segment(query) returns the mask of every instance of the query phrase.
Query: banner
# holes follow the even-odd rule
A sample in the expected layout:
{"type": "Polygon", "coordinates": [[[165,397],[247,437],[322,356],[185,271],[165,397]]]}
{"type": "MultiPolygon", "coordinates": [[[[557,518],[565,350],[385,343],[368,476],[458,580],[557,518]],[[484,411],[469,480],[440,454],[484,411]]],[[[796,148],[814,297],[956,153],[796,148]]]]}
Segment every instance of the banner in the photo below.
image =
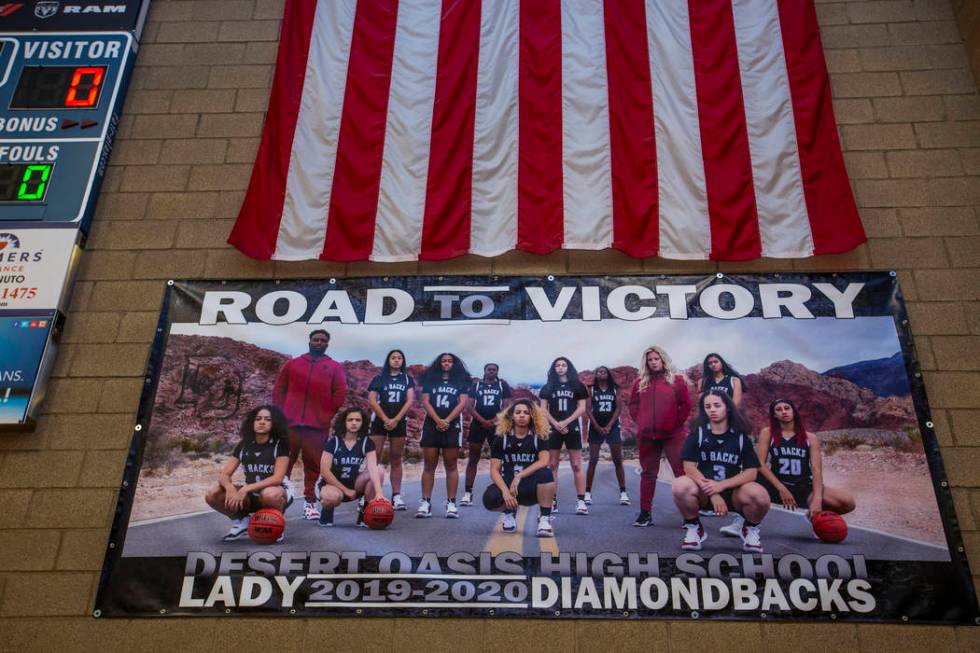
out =
{"type": "Polygon", "coordinates": [[[964,623],[978,619],[977,602],[895,273],[591,277],[430,277],[173,283],[166,295],[98,593],[95,616],[254,614],[784,619],[964,623]],[[386,502],[370,501],[362,514],[358,498],[377,489],[406,508],[389,512],[386,502]],[[299,461],[287,472],[290,443],[299,461]]]}

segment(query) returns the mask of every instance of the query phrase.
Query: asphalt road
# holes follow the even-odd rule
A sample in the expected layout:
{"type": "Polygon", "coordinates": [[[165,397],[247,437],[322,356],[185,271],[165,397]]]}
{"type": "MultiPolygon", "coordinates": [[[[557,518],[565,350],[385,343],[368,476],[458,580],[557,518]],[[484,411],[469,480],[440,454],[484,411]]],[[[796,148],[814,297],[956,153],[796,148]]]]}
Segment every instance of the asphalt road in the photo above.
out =
{"type": "MultiPolygon", "coordinates": [[[[657,553],[670,559],[680,553],[681,520],[671,500],[669,481],[659,480],[654,502],[653,527],[637,528],[630,526],[638,510],[639,476],[627,467],[627,483],[633,506],[620,506],[612,464],[600,464],[593,490],[593,503],[587,517],[573,514],[575,493],[570,472],[563,461],[559,476],[559,510],[553,523],[555,539],[536,538],[537,508],[520,510],[517,533],[503,533],[500,528],[501,514],[485,511],[479,498],[490,479],[485,475],[478,477],[475,506],[461,508],[458,521],[444,518],[444,479],[436,478],[432,518],[416,519],[413,514],[419,498],[419,483],[406,483],[402,491],[410,510],[397,513],[389,529],[374,531],[355,527],[354,503],[345,504],[336,510],[333,528],[324,528],[302,518],[302,500],[297,500],[287,511],[286,540],[281,544],[262,547],[270,551],[361,551],[374,556],[398,550],[415,556],[429,551],[443,556],[458,551],[515,551],[527,556],[538,556],[541,551],[640,553],[657,553]]],[[[863,554],[867,559],[941,561],[949,560],[948,551],[942,547],[851,525],[846,541],[837,545],[817,541],[803,514],[773,508],[761,525],[764,551],[778,556],[795,553],[811,558],[830,553],[846,556],[863,554]]],[[[212,512],[145,522],[129,526],[123,556],[184,556],[189,551],[237,551],[254,546],[246,536],[226,544],[220,539],[230,526],[228,517],[212,512]]],[[[705,517],[708,538],[703,547],[704,553],[741,553],[741,539],[723,536],[718,530],[729,518],[705,517]]]]}

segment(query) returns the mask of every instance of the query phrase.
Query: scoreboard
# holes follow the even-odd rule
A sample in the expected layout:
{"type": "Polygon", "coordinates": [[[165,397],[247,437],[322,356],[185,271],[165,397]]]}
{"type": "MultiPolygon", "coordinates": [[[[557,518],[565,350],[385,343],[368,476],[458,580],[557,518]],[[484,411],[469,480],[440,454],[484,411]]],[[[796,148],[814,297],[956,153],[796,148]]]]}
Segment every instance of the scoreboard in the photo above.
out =
{"type": "Polygon", "coordinates": [[[119,111],[135,57],[135,42],[132,34],[124,33],[26,33],[0,34],[0,221],[73,223],[83,231],[87,231],[119,121],[119,111]]]}

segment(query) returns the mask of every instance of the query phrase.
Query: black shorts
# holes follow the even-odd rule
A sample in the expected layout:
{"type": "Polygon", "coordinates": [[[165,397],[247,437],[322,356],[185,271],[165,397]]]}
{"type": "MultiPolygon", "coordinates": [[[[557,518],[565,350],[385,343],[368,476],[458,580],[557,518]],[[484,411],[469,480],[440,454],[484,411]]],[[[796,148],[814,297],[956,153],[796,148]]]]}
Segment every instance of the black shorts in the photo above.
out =
{"type": "MultiPolygon", "coordinates": [[[[808,502],[813,490],[812,484],[799,484],[784,482],[782,483],[790,492],[796,502],[797,506],[804,508],[808,507],[808,502]]],[[[771,502],[782,505],[782,500],[778,491],[761,473],[757,481],[769,494],[771,502]]]]}
{"type": "Polygon", "coordinates": [[[374,416],[372,419],[369,432],[369,435],[392,437],[406,437],[407,433],[407,417],[400,420],[394,429],[389,431],[384,428],[383,421],[374,416]]]}
{"type": "MultiPolygon", "coordinates": [[[[322,476],[317,479],[315,486],[315,496],[318,501],[321,499],[321,489],[327,485],[326,481],[322,476]]],[[[343,486],[351,490],[355,490],[355,488],[357,477],[352,479],[346,478],[340,478],[336,480],[339,480],[343,486]]],[[[342,500],[344,502],[353,501],[354,499],[349,498],[345,493],[342,500]]],[[[357,475],[360,476],[360,471],[357,475]]]]}
{"type": "Polygon", "coordinates": [[[564,434],[560,433],[556,430],[553,430],[549,437],[548,446],[549,450],[556,451],[560,451],[563,445],[568,450],[582,450],[583,444],[581,431],[576,423],[569,424],[569,431],[564,434]]]}
{"type": "Polygon", "coordinates": [[[589,444],[600,444],[605,443],[611,445],[617,445],[622,444],[621,429],[618,419],[608,434],[609,435],[603,435],[594,427],[590,427],[589,438],[589,444]]]}
{"type": "Polygon", "coordinates": [[[462,429],[460,417],[453,420],[446,431],[439,431],[434,422],[427,418],[423,424],[420,446],[423,448],[435,448],[439,449],[458,448],[462,447],[462,429]]]}
{"type": "MultiPolygon", "coordinates": [[[[549,468],[538,469],[533,475],[522,478],[518,486],[518,505],[528,506],[537,505],[537,488],[539,484],[554,482],[554,476],[549,468]]],[[[483,499],[484,506],[489,510],[496,510],[504,505],[503,494],[495,484],[491,484],[485,491],[483,499]]],[[[509,487],[510,479],[504,478],[509,487]]]]}
{"type": "Polygon", "coordinates": [[[478,445],[482,446],[484,442],[490,442],[495,434],[495,427],[488,428],[479,423],[475,419],[471,421],[468,436],[468,443],[471,445],[478,445]]]}
{"type": "MultiPolygon", "coordinates": [[[[736,509],[733,499],[733,494],[736,488],[724,490],[720,493],[720,495],[727,505],[729,512],[735,511],[736,509]]],[[[704,496],[702,500],[702,509],[712,509],[711,497],[704,496]]]]}
{"type": "MultiPolygon", "coordinates": [[[[261,503],[259,492],[247,494],[243,507],[243,513],[251,514],[265,507],[261,503]]],[[[282,487],[286,490],[287,500],[286,509],[293,503],[294,497],[293,489],[291,483],[288,484],[284,483],[282,487]]]]}

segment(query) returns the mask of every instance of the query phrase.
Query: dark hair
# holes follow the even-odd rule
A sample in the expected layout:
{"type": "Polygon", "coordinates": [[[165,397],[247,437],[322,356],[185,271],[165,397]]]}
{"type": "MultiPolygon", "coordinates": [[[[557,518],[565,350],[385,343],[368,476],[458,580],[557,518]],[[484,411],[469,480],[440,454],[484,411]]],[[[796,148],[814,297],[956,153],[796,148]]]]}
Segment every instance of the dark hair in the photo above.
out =
{"type": "Polygon", "coordinates": [[[331,337],[328,331],[324,329],[318,329],[311,331],[309,335],[309,339],[312,339],[313,336],[319,333],[324,334],[329,342],[331,337]]]}
{"type": "Polygon", "coordinates": [[[550,364],[547,374],[547,380],[540,392],[546,394],[555,389],[560,382],[559,376],[555,370],[555,364],[561,360],[565,361],[568,369],[566,376],[570,385],[574,388],[584,387],[579,379],[577,370],[573,364],[567,357],[559,356],[550,364]]]}
{"type": "Polygon", "coordinates": [[[492,366],[496,367],[499,372],[499,364],[494,362],[489,362],[484,365],[484,370],[485,372],[488,367],[492,366]]]}
{"type": "Polygon", "coordinates": [[[346,420],[349,415],[356,412],[362,415],[362,424],[358,434],[359,439],[367,435],[369,426],[368,421],[368,412],[364,409],[355,405],[350,405],[339,410],[333,421],[333,427],[332,431],[334,436],[343,439],[347,431],[346,426],[346,420]]]}
{"type": "Polygon", "coordinates": [[[735,433],[749,435],[751,434],[751,425],[743,416],[735,405],[732,399],[726,392],[718,390],[710,390],[702,395],[699,401],[699,408],[698,417],[693,427],[693,431],[700,427],[708,426],[710,422],[704,407],[704,401],[707,397],[712,396],[720,398],[726,406],[727,418],[730,429],[735,433]]]}
{"type": "Polygon", "coordinates": [[[255,442],[254,421],[261,410],[265,410],[269,411],[272,419],[272,425],[270,433],[270,440],[279,439],[288,440],[288,421],[282,410],[275,406],[270,404],[264,404],[256,407],[249,411],[244,417],[240,427],[240,436],[243,441],[255,442]]]}
{"type": "Polygon", "coordinates": [[[461,359],[451,352],[443,352],[436,356],[424,372],[423,377],[423,382],[434,383],[438,383],[442,378],[441,359],[445,356],[451,356],[453,360],[453,365],[449,373],[449,380],[458,384],[469,384],[472,380],[472,376],[461,359]]]}
{"type": "Polygon", "coordinates": [[[406,369],[407,367],[407,359],[403,351],[399,349],[392,349],[386,354],[382,368],[382,377],[390,375],[391,370],[389,361],[392,353],[400,353],[403,359],[402,370],[400,371],[407,373],[406,369]]]}
{"type": "Polygon", "coordinates": [[[793,410],[794,442],[798,447],[803,447],[806,443],[806,430],[799,411],[793,402],[787,399],[777,398],[770,403],[769,410],[769,418],[770,436],[774,439],[778,433],[781,438],[782,427],[781,422],[775,417],[775,408],[778,403],[784,403],[790,406],[793,410]]]}
{"type": "Polygon", "coordinates": [[[716,353],[709,353],[704,358],[702,370],[702,388],[706,389],[711,381],[712,383],[714,378],[713,372],[709,369],[708,362],[709,358],[717,358],[721,363],[723,375],[729,376],[740,379],[743,392],[747,389],[747,385],[743,377],[732,367],[728,364],[722,356],[716,353]]]}
{"type": "Polygon", "coordinates": [[[595,368],[593,379],[593,388],[598,384],[598,376],[597,374],[600,369],[606,370],[607,374],[609,389],[614,392],[618,392],[619,388],[610,369],[606,366],[602,365],[595,368]]]}

